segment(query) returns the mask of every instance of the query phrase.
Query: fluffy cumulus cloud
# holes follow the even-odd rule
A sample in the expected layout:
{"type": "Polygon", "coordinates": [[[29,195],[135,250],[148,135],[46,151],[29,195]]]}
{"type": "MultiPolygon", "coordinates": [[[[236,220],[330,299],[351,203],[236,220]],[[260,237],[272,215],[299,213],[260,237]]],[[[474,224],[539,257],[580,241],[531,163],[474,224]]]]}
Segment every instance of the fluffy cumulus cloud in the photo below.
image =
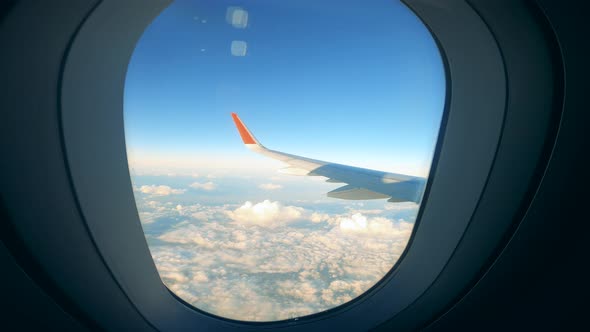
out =
{"type": "Polygon", "coordinates": [[[191,188],[202,190],[209,191],[216,189],[217,185],[213,182],[209,181],[207,182],[202,183],[198,182],[195,182],[190,185],[191,188]]]}
{"type": "Polygon", "coordinates": [[[364,234],[373,237],[409,237],[411,235],[413,224],[405,222],[401,218],[400,222],[394,223],[392,221],[382,217],[368,218],[360,213],[356,213],[349,218],[347,217],[341,218],[339,225],[342,232],[349,233],[364,234]]]}
{"type": "Polygon", "coordinates": [[[314,223],[318,223],[326,221],[330,221],[332,218],[329,214],[325,213],[321,213],[313,212],[310,217],[310,221],[314,223]]]}
{"type": "Polygon", "coordinates": [[[169,187],[171,186],[163,185],[144,185],[139,188],[139,190],[141,193],[150,195],[155,196],[166,196],[174,194],[182,194],[187,190],[181,189],[176,189],[169,187]]]}
{"type": "Polygon", "coordinates": [[[291,221],[297,220],[302,217],[303,209],[299,207],[291,206],[284,206],[278,202],[272,202],[268,200],[263,200],[265,201],[255,204],[249,201],[233,211],[227,213],[230,218],[238,223],[255,225],[269,227],[275,227],[291,221]]]}
{"type": "Polygon", "coordinates": [[[413,223],[404,220],[410,213],[417,214],[417,207],[393,209],[353,209],[348,205],[337,202],[323,210],[287,204],[269,200],[236,204],[215,205],[164,203],[146,198],[137,204],[141,211],[167,217],[158,222],[158,227],[145,229],[151,252],[163,282],[175,293],[186,301],[207,312],[234,319],[258,321],[273,321],[303,316],[326,310],[350,301],[370,288],[388,272],[403,252],[412,231],[413,223]]]}
{"type": "Polygon", "coordinates": [[[258,186],[260,189],[267,190],[275,190],[283,188],[283,186],[279,184],[269,183],[264,183],[266,184],[261,184],[258,186]]]}

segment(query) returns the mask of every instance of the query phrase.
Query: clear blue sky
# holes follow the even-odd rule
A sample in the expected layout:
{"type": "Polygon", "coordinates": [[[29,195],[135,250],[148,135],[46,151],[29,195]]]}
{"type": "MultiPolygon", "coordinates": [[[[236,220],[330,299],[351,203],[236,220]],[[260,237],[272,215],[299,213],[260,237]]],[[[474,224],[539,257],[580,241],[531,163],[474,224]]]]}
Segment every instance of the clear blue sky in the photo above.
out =
{"type": "Polygon", "coordinates": [[[244,149],[229,114],[236,111],[261,142],[270,148],[317,159],[389,171],[423,174],[429,164],[443,111],[445,84],[443,65],[434,41],[425,27],[409,9],[397,1],[287,1],[267,0],[245,1],[195,1],[177,0],[151,24],[138,43],[129,65],[125,91],[125,130],[131,158],[139,164],[145,154],[161,159],[183,156],[200,159],[222,158],[226,163],[244,165],[260,157],[244,149]],[[239,6],[248,13],[247,27],[233,27],[225,18],[229,6],[239,6]],[[243,41],[248,45],[245,56],[235,56],[230,52],[232,41],[243,41]]]}

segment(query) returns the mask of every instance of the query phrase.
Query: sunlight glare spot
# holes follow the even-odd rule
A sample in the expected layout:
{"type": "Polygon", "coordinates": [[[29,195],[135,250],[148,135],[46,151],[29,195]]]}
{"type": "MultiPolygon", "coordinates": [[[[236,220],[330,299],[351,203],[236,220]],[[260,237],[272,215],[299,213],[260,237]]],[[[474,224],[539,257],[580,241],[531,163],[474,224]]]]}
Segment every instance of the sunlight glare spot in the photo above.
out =
{"type": "Polygon", "coordinates": [[[246,55],[247,49],[247,44],[245,41],[241,41],[234,40],[231,44],[231,55],[241,57],[246,55]]]}
{"type": "Polygon", "coordinates": [[[242,29],[246,28],[248,24],[248,12],[240,7],[233,7],[227,7],[226,16],[226,22],[231,25],[235,28],[242,29]]]}

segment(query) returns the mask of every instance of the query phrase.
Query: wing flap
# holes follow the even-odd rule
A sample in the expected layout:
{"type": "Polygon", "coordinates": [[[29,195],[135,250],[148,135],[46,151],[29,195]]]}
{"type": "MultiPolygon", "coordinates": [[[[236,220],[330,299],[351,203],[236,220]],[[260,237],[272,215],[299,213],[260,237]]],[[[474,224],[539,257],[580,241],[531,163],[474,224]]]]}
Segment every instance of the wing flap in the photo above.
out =
{"type": "Polygon", "coordinates": [[[327,193],[328,197],[351,200],[359,200],[382,199],[388,198],[391,196],[380,193],[374,192],[364,188],[357,187],[350,185],[345,185],[327,193]]]}

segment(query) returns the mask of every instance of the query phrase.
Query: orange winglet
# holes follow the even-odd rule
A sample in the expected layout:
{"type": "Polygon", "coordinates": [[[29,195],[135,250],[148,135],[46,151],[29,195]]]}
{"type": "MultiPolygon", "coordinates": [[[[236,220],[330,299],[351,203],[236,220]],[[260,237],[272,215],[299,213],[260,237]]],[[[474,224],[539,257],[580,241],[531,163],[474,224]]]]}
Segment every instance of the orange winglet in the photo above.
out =
{"type": "Polygon", "coordinates": [[[248,130],[242,122],[236,113],[231,113],[231,115],[237,128],[242,139],[245,145],[246,144],[257,144],[255,140],[248,130]]]}

